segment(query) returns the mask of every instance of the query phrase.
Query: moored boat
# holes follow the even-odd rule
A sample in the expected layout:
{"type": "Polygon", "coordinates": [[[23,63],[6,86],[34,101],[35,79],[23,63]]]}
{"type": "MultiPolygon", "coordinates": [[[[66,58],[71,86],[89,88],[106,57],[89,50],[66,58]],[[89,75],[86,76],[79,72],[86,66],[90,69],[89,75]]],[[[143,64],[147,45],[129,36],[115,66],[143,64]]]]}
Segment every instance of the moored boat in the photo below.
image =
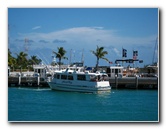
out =
{"type": "Polygon", "coordinates": [[[111,87],[109,83],[109,81],[105,81],[105,75],[99,72],[93,73],[86,72],[82,72],[74,70],[70,70],[68,67],[65,71],[61,70],[62,71],[56,71],[54,74],[54,78],[48,82],[49,85],[52,90],[68,91],[81,92],[87,92],[89,93],[101,91],[110,91],[111,87]]]}

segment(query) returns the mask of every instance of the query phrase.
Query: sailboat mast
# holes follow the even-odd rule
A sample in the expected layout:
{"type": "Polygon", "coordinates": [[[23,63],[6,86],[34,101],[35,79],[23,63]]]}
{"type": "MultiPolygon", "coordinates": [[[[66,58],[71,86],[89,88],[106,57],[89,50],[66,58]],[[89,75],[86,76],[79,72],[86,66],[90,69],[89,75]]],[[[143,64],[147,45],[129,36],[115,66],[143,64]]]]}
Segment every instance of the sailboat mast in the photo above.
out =
{"type": "Polygon", "coordinates": [[[158,38],[157,36],[156,41],[153,54],[152,64],[156,63],[155,62],[156,57],[157,59],[156,54],[156,50],[158,53],[158,44],[157,46],[158,42],[158,38]]]}
{"type": "Polygon", "coordinates": [[[83,48],[82,53],[81,62],[82,62],[84,66],[84,50],[83,48]]]}

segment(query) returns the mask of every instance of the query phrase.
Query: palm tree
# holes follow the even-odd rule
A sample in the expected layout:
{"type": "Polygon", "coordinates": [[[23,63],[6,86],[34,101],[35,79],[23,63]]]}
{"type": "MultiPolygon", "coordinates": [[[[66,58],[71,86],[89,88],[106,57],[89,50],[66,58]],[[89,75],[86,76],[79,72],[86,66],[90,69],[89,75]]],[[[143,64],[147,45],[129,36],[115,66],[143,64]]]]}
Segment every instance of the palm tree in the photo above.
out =
{"type": "Polygon", "coordinates": [[[29,64],[32,65],[36,64],[40,64],[42,60],[37,58],[37,56],[31,56],[31,59],[29,59],[29,64]]]}
{"type": "Polygon", "coordinates": [[[55,57],[59,59],[59,71],[61,68],[61,60],[64,59],[68,59],[66,56],[65,58],[66,50],[65,51],[63,47],[61,47],[59,48],[58,46],[58,52],[53,51],[53,53],[57,56],[55,57]]]}
{"type": "Polygon", "coordinates": [[[27,68],[28,62],[27,57],[28,55],[26,53],[22,52],[21,51],[18,55],[16,52],[17,58],[17,65],[22,68],[27,68]]]}
{"type": "Polygon", "coordinates": [[[96,51],[92,51],[91,49],[91,52],[96,56],[97,60],[96,65],[96,70],[98,70],[99,59],[103,59],[107,61],[109,60],[103,56],[107,55],[105,54],[109,54],[108,53],[107,51],[104,51],[104,47],[101,47],[97,46],[96,51]]]}
{"type": "Polygon", "coordinates": [[[37,56],[31,56],[31,57],[28,61],[28,67],[27,65],[28,69],[29,70],[33,70],[33,65],[37,65],[41,63],[42,61],[42,60],[37,58],[37,56]]]}
{"type": "Polygon", "coordinates": [[[16,61],[17,63],[16,58],[13,57],[11,52],[9,48],[8,51],[8,66],[12,67],[14,72],[14,68],[16,65],[16,61]]]}

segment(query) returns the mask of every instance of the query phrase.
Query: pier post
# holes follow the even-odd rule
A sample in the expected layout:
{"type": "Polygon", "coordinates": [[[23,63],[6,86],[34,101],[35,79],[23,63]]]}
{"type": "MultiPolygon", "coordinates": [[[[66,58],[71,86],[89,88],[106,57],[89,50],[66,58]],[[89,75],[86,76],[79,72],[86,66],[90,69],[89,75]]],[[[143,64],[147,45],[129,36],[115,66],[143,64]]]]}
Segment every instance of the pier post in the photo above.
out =
{"type": "Polygon", "coordinates": [[[118,78],[116,74],[115,76],[115,85],[117,89],[118,87],[118,78]]]}
{"type": "Polygon", "coordinates": [[[19,73],[18,76],[19,80],[18,85],[22,84],[21,83],[21,73],[19,73]]]}
{"type": "Polygon", "coordinates": [[[138,76],[136,75],[135,80],[135,84],[137,90],[138,87],[138,76]]]}
{"type": "Polygon", "coordinates": [[[40,77],[38,72],[37,77],[37,84],[39,87],[40,81],[40,77]]]}

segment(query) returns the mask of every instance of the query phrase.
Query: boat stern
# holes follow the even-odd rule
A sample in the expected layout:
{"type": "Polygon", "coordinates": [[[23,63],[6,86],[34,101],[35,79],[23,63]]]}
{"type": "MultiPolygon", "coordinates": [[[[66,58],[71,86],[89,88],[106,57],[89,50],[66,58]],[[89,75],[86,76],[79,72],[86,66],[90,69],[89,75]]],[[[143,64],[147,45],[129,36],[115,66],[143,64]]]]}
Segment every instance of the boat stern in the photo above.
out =
{"type": "Polygon", "coordinates": [[[109,81],[100,81],[102,82],[97,82],[97,83],[96,87],[100,89],[106,90],[106,89],[110,90],[111,88],[109,81]]]}

